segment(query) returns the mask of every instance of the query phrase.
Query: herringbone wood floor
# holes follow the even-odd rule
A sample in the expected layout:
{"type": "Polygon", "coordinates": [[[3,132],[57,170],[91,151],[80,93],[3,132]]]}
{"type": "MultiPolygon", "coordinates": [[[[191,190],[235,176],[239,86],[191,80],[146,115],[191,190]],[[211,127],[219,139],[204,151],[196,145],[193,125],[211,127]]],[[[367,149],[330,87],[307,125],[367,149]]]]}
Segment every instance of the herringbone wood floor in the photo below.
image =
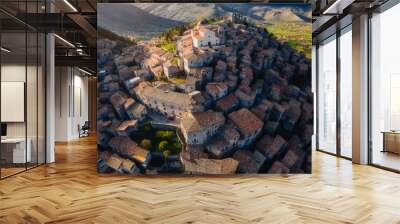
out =
{"type": "Polygon", "coordinates": [[[96,154],[95,138],[91,137],[67,144],[57,144],[57,163],[43,166],[19,175],[0,181],[0,223],[174,223],[352,223],[400,223],[400,175],[366,166],[352,165],[349,161],[316,152],[313,158],[313,175],[272,176],[210,177],[144,177],[97,175],[95,166],[96,154]]]}

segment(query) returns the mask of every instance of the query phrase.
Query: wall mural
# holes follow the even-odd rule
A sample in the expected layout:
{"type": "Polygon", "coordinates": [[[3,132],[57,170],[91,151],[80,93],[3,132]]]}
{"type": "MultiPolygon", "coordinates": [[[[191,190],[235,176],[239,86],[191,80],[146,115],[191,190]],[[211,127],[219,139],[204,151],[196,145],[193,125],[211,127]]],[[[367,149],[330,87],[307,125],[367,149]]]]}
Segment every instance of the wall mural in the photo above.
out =
{"type": "Polygon", "coordinates": [[[313,95],[311,89],[311,9],[308,4],[216,3],[98,3],[98,110],[97,115],[98,137],[98,173],[114,172],[132,174],[207,174],[278,173],[311,173],[311,139],[313,132],[313,95]]]}

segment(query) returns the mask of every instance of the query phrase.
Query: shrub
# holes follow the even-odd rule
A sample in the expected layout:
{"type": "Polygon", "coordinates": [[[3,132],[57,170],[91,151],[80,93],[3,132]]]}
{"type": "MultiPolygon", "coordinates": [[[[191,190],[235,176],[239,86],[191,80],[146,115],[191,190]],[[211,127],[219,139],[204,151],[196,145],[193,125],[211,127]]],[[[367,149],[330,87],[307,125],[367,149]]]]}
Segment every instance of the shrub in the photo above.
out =
{"type": "Polygon", "coordinates": [[[148,150],[151,150],[152,146],[152,144],[151,140],[147,139],[143,139],[140,144],[140,146],[148,150]]]}
{"type": "Polygon", "coordinates": [[[176,44],[172,42],[166,42],[160,45],[160,46],[162,49],[171,53],[175,53],[176,51],[176,44]]]}
{"type": "Polygon", "coordinates": [[[169,145],[168,146],[168,142],[166,141],[161,141],[158,146],[158,150],[163,151],[167,150],[169,145]]]}

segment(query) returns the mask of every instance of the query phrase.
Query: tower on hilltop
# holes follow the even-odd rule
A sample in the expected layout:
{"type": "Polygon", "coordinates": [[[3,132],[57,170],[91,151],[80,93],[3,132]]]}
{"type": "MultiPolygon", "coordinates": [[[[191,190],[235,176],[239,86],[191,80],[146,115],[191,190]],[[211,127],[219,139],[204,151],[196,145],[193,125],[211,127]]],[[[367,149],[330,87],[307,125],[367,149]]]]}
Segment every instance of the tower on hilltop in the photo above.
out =
{"type": "Polygon", "coordinates": [[[245,17],[241,14],[237,12],[233,12],[232,15],[232,22],[235,23],[242,23],[245,19],[245,17]]]}

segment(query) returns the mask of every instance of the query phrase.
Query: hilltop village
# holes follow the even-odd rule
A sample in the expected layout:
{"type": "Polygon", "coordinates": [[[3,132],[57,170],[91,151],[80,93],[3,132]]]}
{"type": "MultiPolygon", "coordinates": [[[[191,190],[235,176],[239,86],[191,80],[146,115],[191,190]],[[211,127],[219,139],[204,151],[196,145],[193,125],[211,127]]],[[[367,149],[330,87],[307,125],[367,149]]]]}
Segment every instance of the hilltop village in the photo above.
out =
{"type": "Polygon", "coordinates": [[[281,43],[265,30],[249,23],[237,13],[214,24],[199,23],[186,30],[174,40],[176,48],[174,52],[164,50],[150,41],[140,41],[133,45],[122,48],[119,43],[106,39],[98,40],[98,143],[99,149],[98,168],[100,172],[143,173],[149,174],[160,173],[228,174],[237,173],[311,173],[311,137],[313,133],[313,96],[311,90],[311,65],[309,59],[295,51],[286,43],[281,43]],[[167,154],[157,150],[147,150],[144,146],[133,140],[143,125],[150,125],[156,128],[174,131],[182,146],[181,151],[175,154],[167,154]],[[175,78],[183,79],[181,83],[172,82],[175,78]]]}

